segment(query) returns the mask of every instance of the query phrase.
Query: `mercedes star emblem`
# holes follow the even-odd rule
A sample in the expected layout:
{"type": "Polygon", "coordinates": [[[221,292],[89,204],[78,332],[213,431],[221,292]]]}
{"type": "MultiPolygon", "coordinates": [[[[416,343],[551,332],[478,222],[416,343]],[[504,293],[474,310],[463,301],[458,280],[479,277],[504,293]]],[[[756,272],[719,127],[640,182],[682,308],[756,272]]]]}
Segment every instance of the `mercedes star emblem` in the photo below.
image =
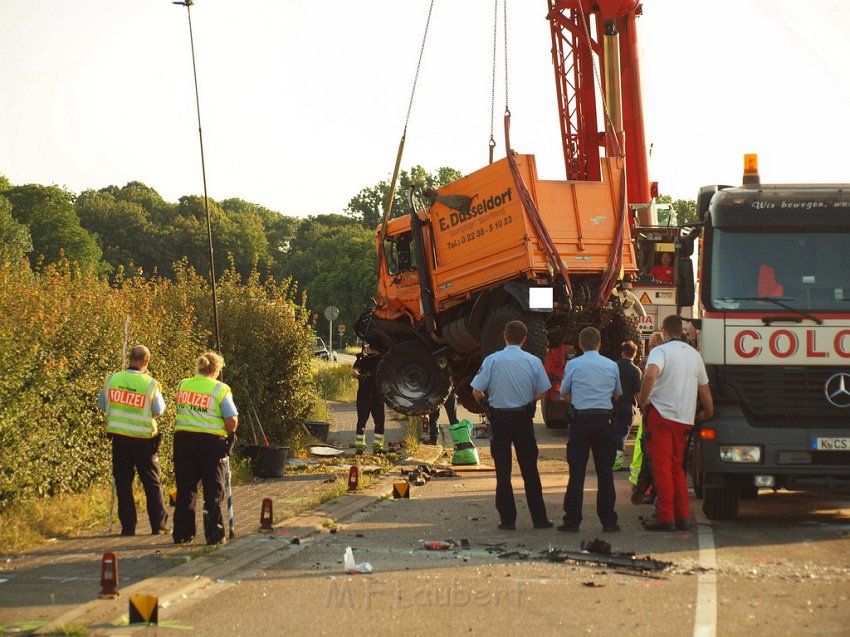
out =
{"type": "Polygon", "coordinates": [[[828,402],[832,405],[839,408],[846,408],[850,407],[850,373],[843,372],[835,374],[828,378],[825,384],[825,395],[828,402]]]}

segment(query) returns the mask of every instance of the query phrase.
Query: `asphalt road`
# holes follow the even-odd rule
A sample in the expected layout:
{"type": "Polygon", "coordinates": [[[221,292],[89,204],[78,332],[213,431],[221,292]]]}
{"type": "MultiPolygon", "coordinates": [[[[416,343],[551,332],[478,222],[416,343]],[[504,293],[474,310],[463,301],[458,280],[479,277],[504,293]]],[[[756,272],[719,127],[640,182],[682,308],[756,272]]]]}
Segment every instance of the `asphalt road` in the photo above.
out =
{"type": "MultiPolygon", "coordinates": [[[[595,480],[589,471],[582,528],[578,534],[532,529],[516,468],[514,481],[519,511],[517,532],[500,531],[493,501],[495,479],[492,473],[466,473],[457,478],[436,479],[413,490],[411,500],[380,499],[346,519],[335,520],[337,533],[323,532],[300,544],[274,553],[235,574],[194,591],[160,609],[160,619],[205,635],[264,634],[402,635],[515,634],[519,632],[542,635],[616,634],[637,637],[739,635],[849,635],[850,627],[850,496],[762,493],[757,500],[742,503],[741,517],[734,522],[710,523],[702,517],[697,500],[692,499],[693,531],[661,534],[644,531],[639,518],[651,514],[651,507],[630,505],[626,473],[616,473],[622,533],[603,534],[595,514],[595,480]],[[671,563],[659,573],[546,560],[549,548],[579,550],[581,541],[596,538],[610,542],[614,551],[630,552],[671,563]],[[343,569],[343,552],[350,545],[357,562],[370,562],[375,572],[368,575],[348,575],[343,569]],[[425,551],[424,540],[469,540],[469,550],[425,551]]],[[[537,429],[541,448],[540,466],[549,514],[557,523],[566,480],[563,432],[549,432],[540,424],[537,429]]],[[[156,634],[171,634],[162,624],[156,634]]]]}

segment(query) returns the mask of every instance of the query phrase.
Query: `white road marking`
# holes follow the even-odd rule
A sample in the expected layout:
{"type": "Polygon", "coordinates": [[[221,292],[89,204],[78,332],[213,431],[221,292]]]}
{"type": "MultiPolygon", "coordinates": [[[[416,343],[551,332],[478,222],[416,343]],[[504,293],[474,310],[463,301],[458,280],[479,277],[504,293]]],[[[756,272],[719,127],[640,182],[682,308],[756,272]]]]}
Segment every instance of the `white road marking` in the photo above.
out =
{"type": "Polygon", "coordinates": [[[717,631],[717,582],[715,545],[711,525],[706,522],[699,522],[697,526],[699,553],[698,562],[702,570],[698,575],[697,596],[693,637],[716,637],[717,631]]]}

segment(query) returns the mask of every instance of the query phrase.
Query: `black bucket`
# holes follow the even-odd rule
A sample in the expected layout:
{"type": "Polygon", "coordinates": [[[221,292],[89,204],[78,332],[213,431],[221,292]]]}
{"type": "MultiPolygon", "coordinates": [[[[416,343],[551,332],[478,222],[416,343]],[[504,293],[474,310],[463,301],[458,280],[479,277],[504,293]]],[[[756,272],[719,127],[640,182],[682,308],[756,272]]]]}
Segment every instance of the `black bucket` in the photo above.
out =
{"type": "Polygon", "coordinates": [[[253,459],[252,464],[252,472],[256,477],[265,478],[274,478],[283,477],[289,449],[289,447],[277,446],[258,446],[254,445],[256,448],[256,455],[253,459]]]}
{"type": "Polygon", "coordinates": [[[252,461],[252,462],[256,460],[258,454],[258,450],[262,445],[254,444],[243,445],[241,452],[244,457],[252,461]]]}
{"type": "Polygon", "coordinates": [[[309,421],[304,423],[310,435],[318,439],[323,442],[327,442],[329,433],[330,423],[326,422],[309,421]]]}

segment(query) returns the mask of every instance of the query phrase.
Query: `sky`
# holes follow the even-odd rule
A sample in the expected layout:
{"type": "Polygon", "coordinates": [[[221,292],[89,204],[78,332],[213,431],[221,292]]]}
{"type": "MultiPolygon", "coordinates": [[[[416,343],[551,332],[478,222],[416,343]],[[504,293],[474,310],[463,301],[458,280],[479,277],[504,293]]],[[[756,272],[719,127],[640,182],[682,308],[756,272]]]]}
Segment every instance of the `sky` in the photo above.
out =
{"type": "MultiPolygon", "coordinates": [[[[391,176],[404,125],[430,0],[238,0],[196,0],[192,12],[208,190],[214,200],[237,197],[295,216],[342,212],[354,194],[391,176]]],[[[740,184],[743,153],[758,152],[763,183],[850,182],[850,124],[850,2],[844,0],[646,0],[638,26],[647,144],[652,144],[649,175],[666,195],[692,199],[702,184],[740,184]]],[[[0,171],[14,184],[55,184],[76,192],[141,180],[169,201],[203,191],[187,11],[165,0],[0,0],[0,171]]],[[[467,173],[487,165],[490,130],[493,23],[493,0],[435,0],[401,166],[451,167],[467,173]]],[[[508,2],[508,92],[514,150],[536,155],[540,178],[564,179],[545,0],[508,2]]],[[[500,16],[495,131],[497,157],[504,156],[501,116],[505,107],[504,58],[500,16]]]]}

